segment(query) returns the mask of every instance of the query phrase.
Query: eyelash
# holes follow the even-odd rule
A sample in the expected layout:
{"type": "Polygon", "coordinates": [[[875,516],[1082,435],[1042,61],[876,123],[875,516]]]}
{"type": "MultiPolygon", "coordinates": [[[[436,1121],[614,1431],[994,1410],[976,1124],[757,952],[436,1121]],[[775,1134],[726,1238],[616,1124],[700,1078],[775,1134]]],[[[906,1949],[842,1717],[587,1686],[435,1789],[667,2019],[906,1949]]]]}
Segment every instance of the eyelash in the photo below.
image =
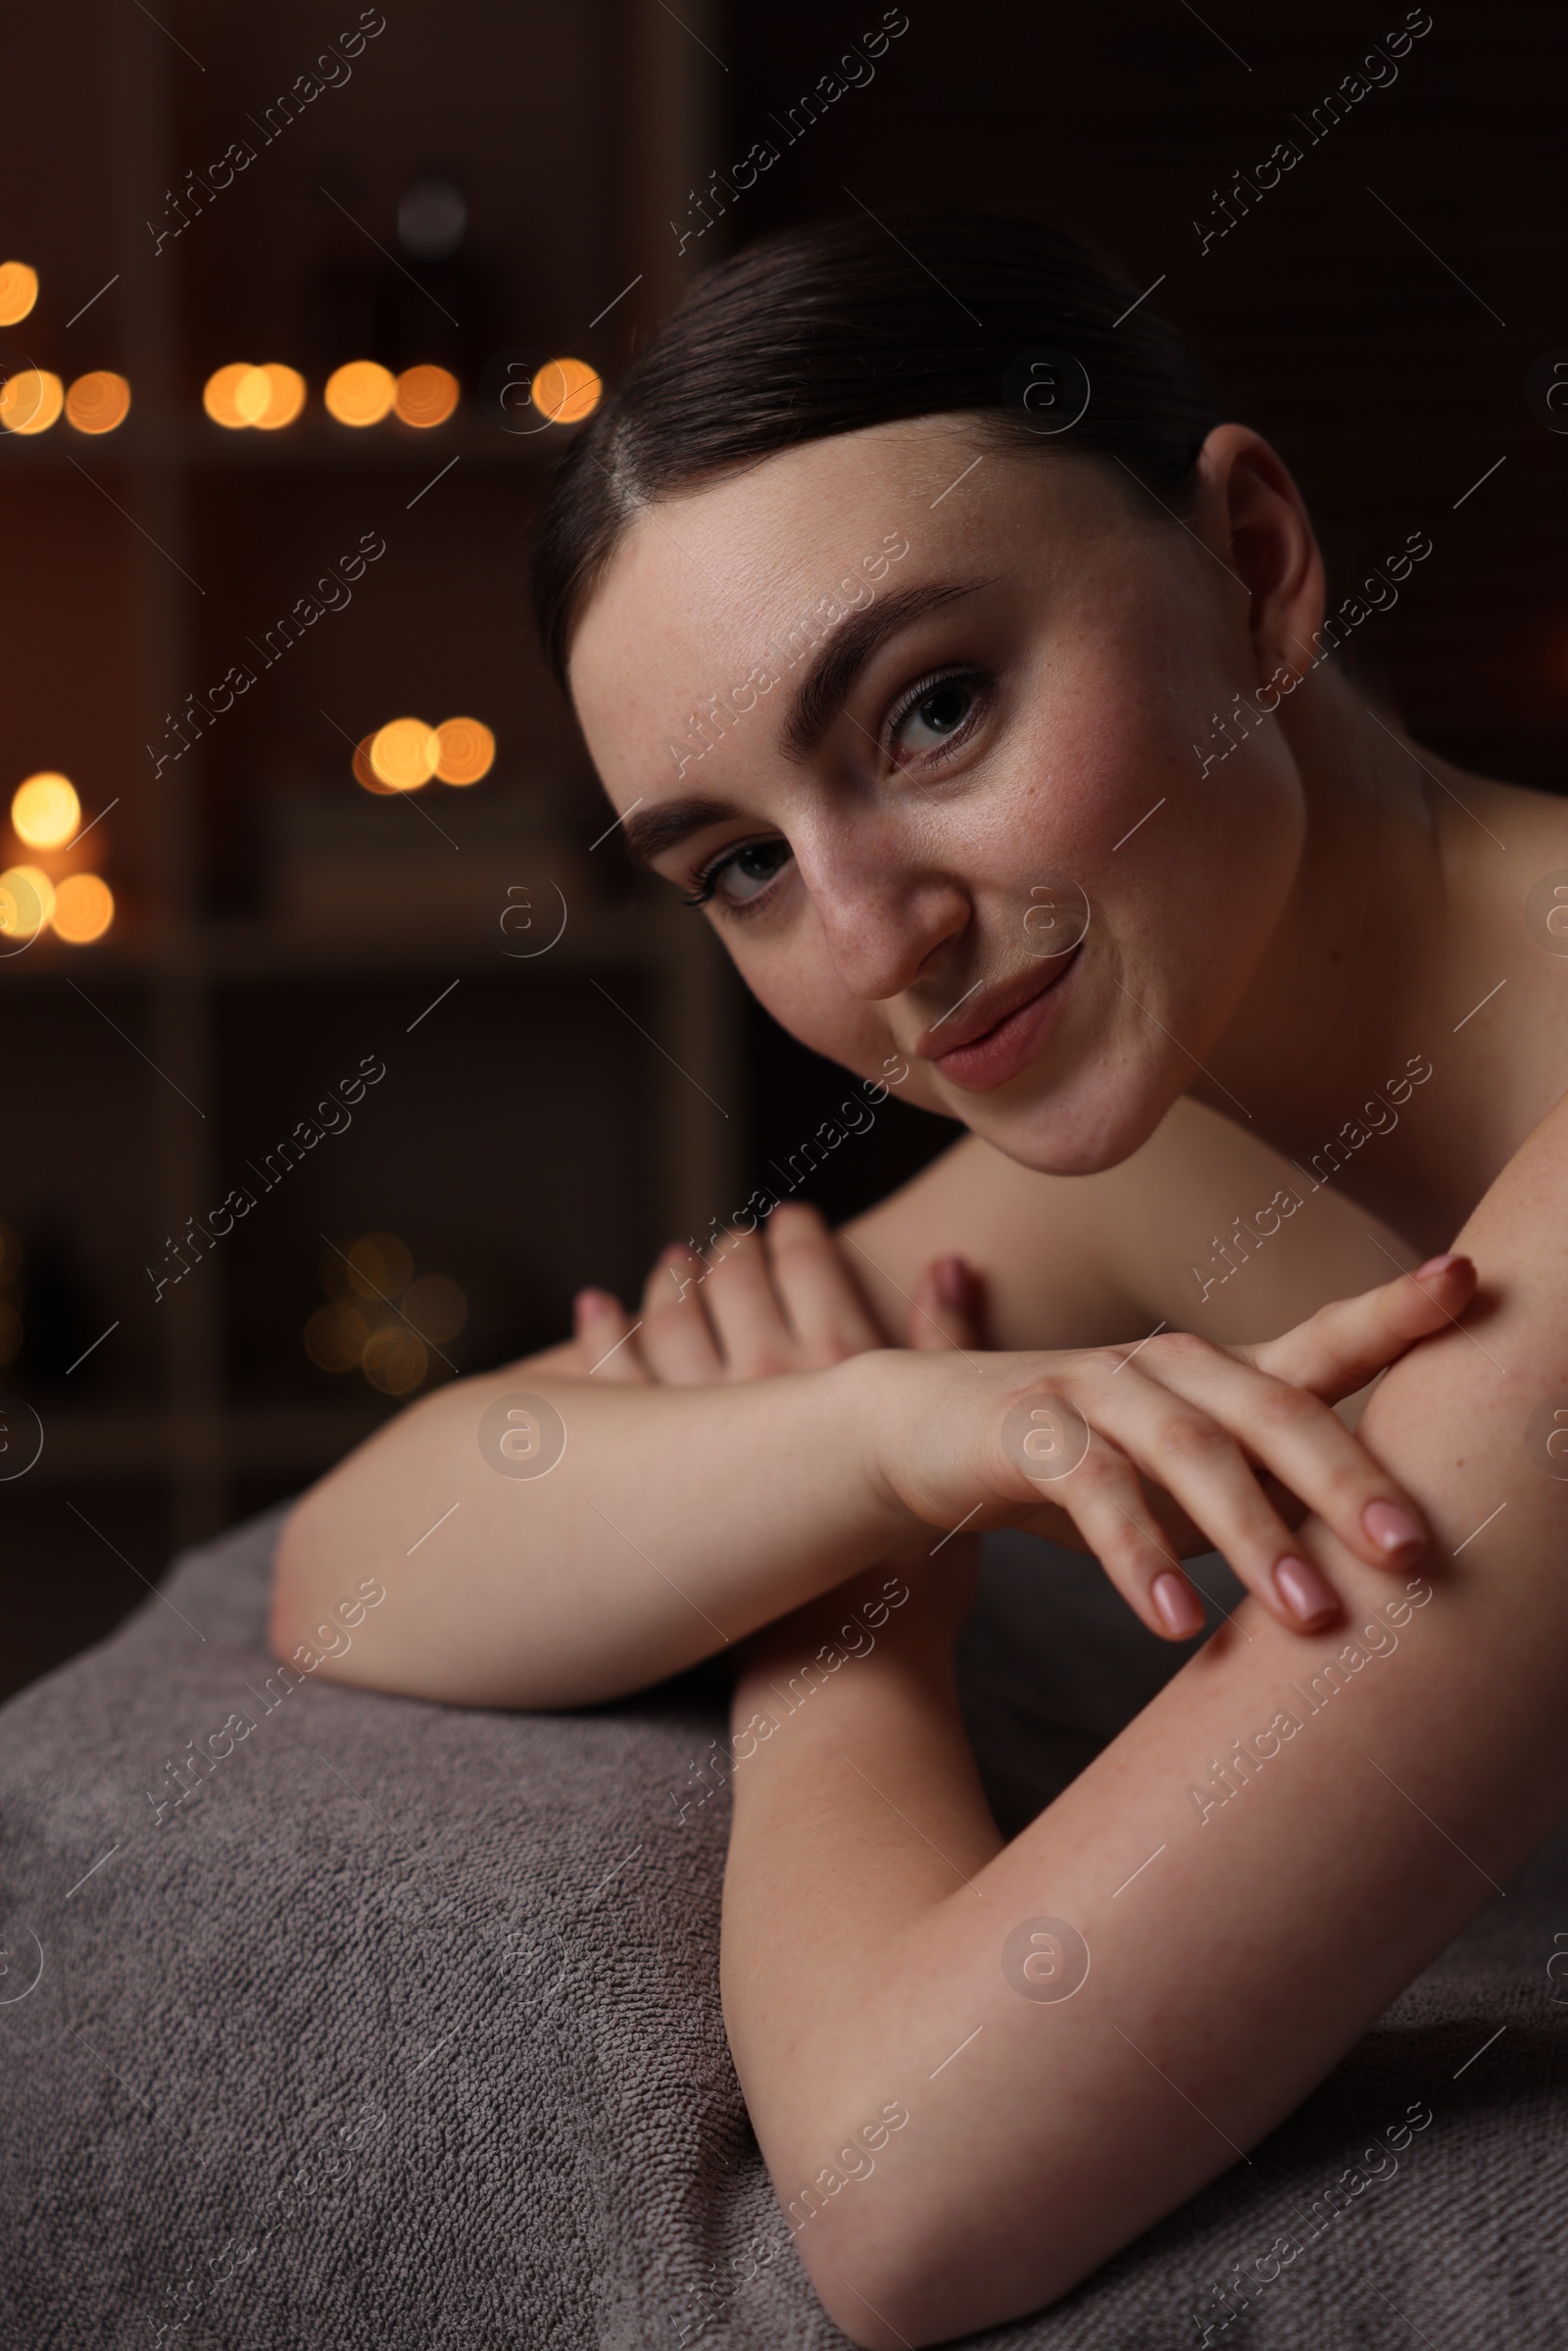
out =
{"type": "MultiPolygon", "coordinates": [[[[701,907],[714,901],[717,882],[725,867],[747,849],[760,844],[745,841],[728,846],[695,875],[692,890],[679,893],[679,904],[691,907],[701,907]]],[[[726,915],[740,917],[768,902],[763,896],[752,901],[720,905],[720,911],[726,915]]]]}
{"type": "MultiPolygon", "coordinates": [[[[903,721],[942,684],[960,681],[974,688],[975,709],[952,742],[925,763],[939,763],[965,744],[975,719],[981,714],[990,680],[979,670],[959,664],[932,671],[905,690],[891,709],[882,731],[882,744],[890,743],[903,721]]],[[[693,888],[680,894],[679,904],[697,909],[715,901],[717,883],[726,866],[757,842],[730,843],[693,876],[693,888]]],[[[760,911],[771,903],[771,889],[751,900],[731,903],[718,902],[721,914],[729,919],[743,919],[760,911]]]]}
{"type": "Polygon", "coordinates": [[[988,675],[972,666],[959,663],[933,670],[905,690],[891,709],[884,723],[882,741],[889,745],[906,719],[942,685],[960,682],[972,689],[974,706],[956,736],[935,755],[927,755],[924,765],[941,764],[966,743],[976,721],[983,713],[991,683],[988,675]]]}

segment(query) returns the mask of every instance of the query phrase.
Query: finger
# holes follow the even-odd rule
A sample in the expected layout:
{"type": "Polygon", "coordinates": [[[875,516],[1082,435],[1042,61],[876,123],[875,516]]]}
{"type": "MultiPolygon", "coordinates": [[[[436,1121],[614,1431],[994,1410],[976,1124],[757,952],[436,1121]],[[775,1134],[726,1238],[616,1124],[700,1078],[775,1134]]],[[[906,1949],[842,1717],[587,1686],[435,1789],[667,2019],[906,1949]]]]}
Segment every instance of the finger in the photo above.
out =
{"type": "Polygon", "coordinates": [[[981,1292],[980,1279],[959,1255],[949,1255],[935,1260],[923,1270],[916,1287],[907,1320],[906,1345],[913,1349],[977,1348],[983,1345],[979,1327],[981,1292]]]}
{"type": "Polygon", "coordinates": [[[649,1384],[649,1371],[639,1351],[633,1323],[612,1294],[597,1288],[586,1288],[577,1292],[573,1299],[574,1333],[581,1352],[583,1373],[611,1384],[649,1384]]]}
{"type": "MultiPolygon", "coordinates": [[[[1190,1348],[1201,1349],[1237,1382],[1248,1384],[1249,1397],[1229,1394],[1221,1413],[1181,1394],[1159,1368],[1141,1369],[1157,1342],[1150,1342],[1136,1365],[1127,1360],[1093,1401],[1094,1426],[1108,1435],[1145,1476],[1160,1483],[1278,1622],[1294,1631],[1317,1630],[1341,1612],[1338,1596],[1302,1551],[1265,1493],[1235,1433],[1247,1409],[1269,1385],[1250,1369],[1196,1339],[1190,1348]]],[[[1291,1399],[1287,1412],[1321,1414],[1353,1449],[1359,1449],[1327,1405],[1280,1383],[1276,1395],[1291,1399]]],[[[1254,1416],[1267,1459],[1273,1432],[1265,1411],[1254,1416]]],[[[1365,1556],[1370,1539],[1361,1532],[1359,1546],[1365,1556]]],[[[1313,1470],[1322,1489],[1321,1463],[1314,1458],[1313,1470]]]]}
{"type": "Polygon", "coordinates": [[[1069,1475],[1052,1483],[1050,1503],[1066,1511],[1089,1550],[1098,1557],[1114,1586],[1149,1629],[1167,1641],[1191,1640],[1205,1624],[1202,1604],[1161,1533],[1133,1465],[1119,1449],[1096,1432],[1082,1460],[1069,1475]]]}
{"type": "Polygon", "coordinates": [[[1370,1564],[1403,1572],[1426,1547],[1427,1530],[1419,1506],[1317,1395],[1239,1360],[1234,1352],[1183,1335],[1173,1335],[1171,1342],[1153,1341],[1144,1352],[1151,1375],[1219,1420],[1289,1492],[1325,1521],[1354,1554],[1370,1564]]]}
{"type": "Polygon", "coordinates": [[[734,1236],[715,1256],[706,1287],[704,1299],[730,1378],[764,1377],[792,1369],[797,1361],[797,1342],[769,1269],[765,1245],[760,1233],[734,1236]]]}
{"type": "Polygon", "coordinates": [[[1246,1356],[1259,1369],[1310,1391],[1330,1404],[1355,1393],[1416,1342],[1451,1326],[1474,1297],[1477,1275],[1472,1259],[1451,1251],[1356,1297],[1335,1301],[1277,1339],[1235,1351],[1246,1356]]]}
{"type": "Polygon", "coordinates": [[[807,1202],[788,1202],[775,1207],[764,1227],[766,1259],[776,1293],[800,1346],[806,1368],[819,1368],[885,1344],[885,1337],[873,1321],[854,1274],[819,1212],[807,1202]]]}
{"type": "Polygon", "coordinates": [[[640,1345],[656,1379],[665,1385],[706,1385],[724,1378],[723,1362],[703,1305],[705,1263],[683,1244],[675,1243],[662,1251],[647,1279],[643,1295],[640,1345]]]}

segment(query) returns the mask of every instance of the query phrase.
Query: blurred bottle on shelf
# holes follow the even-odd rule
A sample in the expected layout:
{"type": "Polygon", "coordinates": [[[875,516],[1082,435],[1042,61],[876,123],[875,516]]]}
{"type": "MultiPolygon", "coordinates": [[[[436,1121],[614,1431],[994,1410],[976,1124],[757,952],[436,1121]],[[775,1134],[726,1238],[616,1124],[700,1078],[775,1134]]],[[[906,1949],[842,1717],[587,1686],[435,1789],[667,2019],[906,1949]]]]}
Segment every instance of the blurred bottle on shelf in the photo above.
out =
{"type": "Polygon", "coordinates": [[[309,281],[307,334],[312,375],[323,378],[344,363],[369,357],[398,374],[420,364],[445,367],[470,393],[494,345],[495,279],[472,240],[466,193],[454,175],[434,170],[409,180],[398,194],[390,222],[367,191],[343,184],[320,198],[318,257],[309,281]]]}

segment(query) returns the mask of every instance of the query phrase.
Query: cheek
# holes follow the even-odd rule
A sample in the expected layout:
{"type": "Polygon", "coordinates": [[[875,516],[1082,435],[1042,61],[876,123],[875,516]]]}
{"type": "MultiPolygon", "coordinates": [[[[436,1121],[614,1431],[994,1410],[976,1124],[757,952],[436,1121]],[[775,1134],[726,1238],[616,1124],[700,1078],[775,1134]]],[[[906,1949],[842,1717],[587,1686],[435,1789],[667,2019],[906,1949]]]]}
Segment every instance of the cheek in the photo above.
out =
{"type": "MultiPolygon", "coordinates": [[[[712,922],[750,992],[792,1037],[814,1052],[863,1076],[876,1075],[893,1047],[892,1029],[879,1007],[850,995],[838,975],[816,912],[808,901],[777,940],[754,939],[717,916],[712,922]]],[[[903,1085],[899,1094],[910,1096],[910,1086],[903,1085]]]]}

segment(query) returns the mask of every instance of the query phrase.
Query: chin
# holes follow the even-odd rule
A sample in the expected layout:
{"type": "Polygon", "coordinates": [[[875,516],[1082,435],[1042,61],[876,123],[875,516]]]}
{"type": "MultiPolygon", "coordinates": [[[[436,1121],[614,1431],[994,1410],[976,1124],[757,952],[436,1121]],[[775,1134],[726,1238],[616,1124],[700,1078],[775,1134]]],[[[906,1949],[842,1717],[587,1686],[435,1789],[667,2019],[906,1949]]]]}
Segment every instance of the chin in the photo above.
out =
{"type": "Polygon", "coordinates": [[[1097,1174],[1124,1162],[1150,1140],[1181,1092],[1171,1090],[1167,1073],[1134,1063],[1113,1069],[1101,1065],[1060,1075],[1043,1085],[1033,1071],[1023,1073],[1016,1085],[983,1096],[926,1087],[918,1097],[923,1105],[961,1120],[968,1129],[1014,1162],[1046,1175],[1078,1176],[1097,1174]]]}

